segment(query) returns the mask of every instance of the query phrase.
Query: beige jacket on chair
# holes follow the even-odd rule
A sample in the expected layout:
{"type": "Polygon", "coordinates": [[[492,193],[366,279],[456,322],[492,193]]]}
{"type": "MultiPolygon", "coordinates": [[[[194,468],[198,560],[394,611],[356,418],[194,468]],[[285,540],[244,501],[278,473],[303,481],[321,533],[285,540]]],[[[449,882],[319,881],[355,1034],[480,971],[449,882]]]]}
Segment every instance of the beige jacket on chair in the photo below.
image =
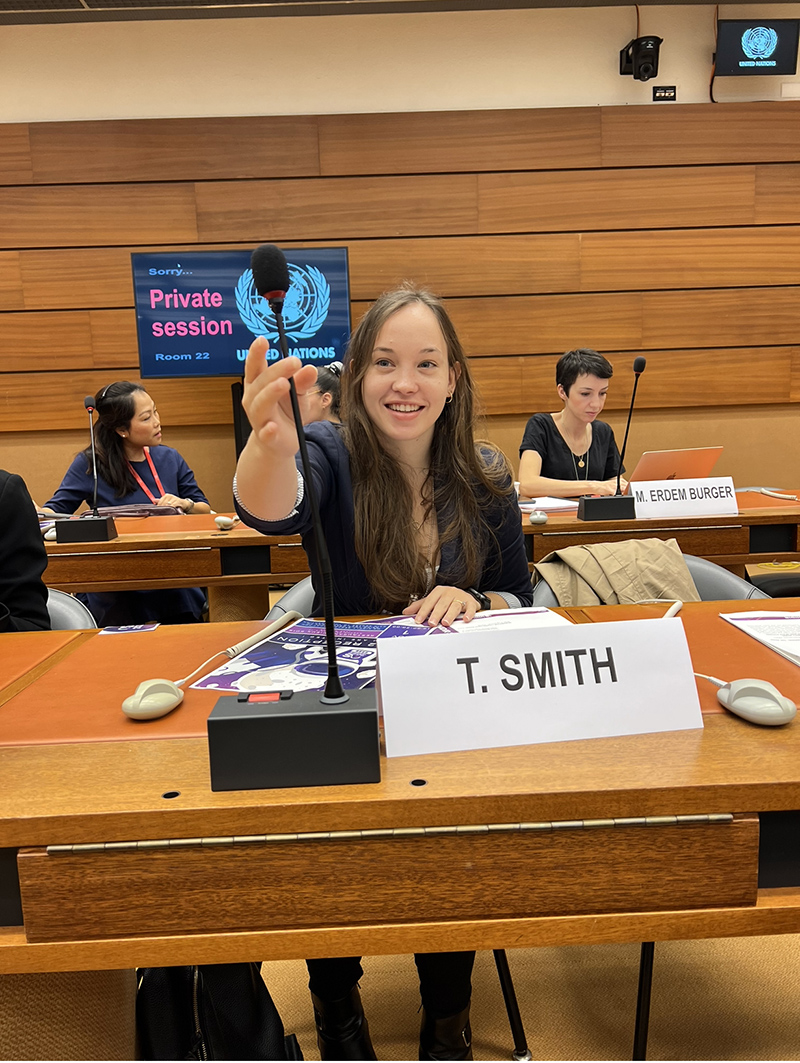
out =
{"type": "Polygon", "coordinates": [[[651,599],[676,599],[684,602],[701,600],[680,549],[675,539],[663,540],[655,538],[569,547],[549,554],[533,567],[551,587],[561,606],[578,606],[604,604],[626,604],[651,599]]]}

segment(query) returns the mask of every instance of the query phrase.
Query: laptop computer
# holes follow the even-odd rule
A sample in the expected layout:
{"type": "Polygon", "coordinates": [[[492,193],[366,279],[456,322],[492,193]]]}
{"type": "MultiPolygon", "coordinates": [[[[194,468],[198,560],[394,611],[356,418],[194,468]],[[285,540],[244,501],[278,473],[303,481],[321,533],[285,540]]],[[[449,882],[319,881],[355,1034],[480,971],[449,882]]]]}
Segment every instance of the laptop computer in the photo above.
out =
{"type": "Polygon", "coordinates": [[[723,449],[722,446],[701,448],[669,450],[643,453],[629,479],[631,481],[647,481],[700,478],[709,476],[723,449]]]}

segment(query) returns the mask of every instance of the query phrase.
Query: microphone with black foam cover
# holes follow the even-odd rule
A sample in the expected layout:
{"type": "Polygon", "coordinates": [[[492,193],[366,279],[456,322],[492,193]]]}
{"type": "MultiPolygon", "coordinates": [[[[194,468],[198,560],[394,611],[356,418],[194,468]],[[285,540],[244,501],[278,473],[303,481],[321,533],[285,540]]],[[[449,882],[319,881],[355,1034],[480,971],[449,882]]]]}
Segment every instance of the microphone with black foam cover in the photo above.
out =
{"type": "Polygon", "coordinates": [[[633,366],[633,371],[635,375],[634,383],[622,449],[620,455],[617,478],[616,496],[621,495],[621,476],[624,463],[624,459],[632,416],[633,409],[639,378],[646,368],[646,358],[642,356],[637,356],[634,361],[633,366]]]}
{"type": "Polygon", "coordinates": [[[282,311],[283,302],[291,284],[287,260],[282,251],[274,244],[262,244],[254,250],[251,256],[251,267],[254,285],[258,293],[268,301],[274,313],[278,313],[273,303],[279,303],[282,311]]]}

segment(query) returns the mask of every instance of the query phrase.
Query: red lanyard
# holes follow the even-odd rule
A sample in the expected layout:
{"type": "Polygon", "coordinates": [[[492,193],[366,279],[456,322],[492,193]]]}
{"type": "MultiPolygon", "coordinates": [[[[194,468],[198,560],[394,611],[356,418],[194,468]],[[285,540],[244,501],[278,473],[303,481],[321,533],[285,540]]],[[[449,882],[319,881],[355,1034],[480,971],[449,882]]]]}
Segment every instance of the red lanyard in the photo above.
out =
{"type": "MultiPolygon", "coordinates": [[[[160,498],[166,493],[161,482],[150,454],[149,447],[144,447],[144,452],[155,482],[157,488],[160,492],[160,498]]],[[[158,500],[152,493],[148,487],[141,478],[129,460],[128,467],[137,482],[152,503],[156,504],[158,500]]]]}

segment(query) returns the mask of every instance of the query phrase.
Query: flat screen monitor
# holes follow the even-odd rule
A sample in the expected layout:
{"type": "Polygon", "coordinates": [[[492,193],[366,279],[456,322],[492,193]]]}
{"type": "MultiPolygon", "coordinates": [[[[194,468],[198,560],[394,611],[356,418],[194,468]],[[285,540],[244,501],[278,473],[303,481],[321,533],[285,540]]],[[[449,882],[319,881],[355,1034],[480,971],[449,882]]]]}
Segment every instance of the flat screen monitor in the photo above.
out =
{"type": "MultiPolygon", "coordinates": [[[[267,303],[254,289],[250,263],[251,251],[231,251],[132,253],[132,264],[141,378],[174,377],[242,376],[248,349],[255,336],[264,335],[270,340],[270,358],[277,358],[278,327],[267,303]]],[[[350,334],[350,310],[347,248],[318,248],[286,251],[291,284],[285,300],[283,315],[290,351],[305,364],[322,365],[341,360],[350,334]]]]}
{"type": "Polygon", "coordinates": [[[719,20],[717,30],[717,45],[715,67],[715,76],[794,75],[797,67],[799,19],[782,19],[754,18],[747,19],[719,20]]]}

